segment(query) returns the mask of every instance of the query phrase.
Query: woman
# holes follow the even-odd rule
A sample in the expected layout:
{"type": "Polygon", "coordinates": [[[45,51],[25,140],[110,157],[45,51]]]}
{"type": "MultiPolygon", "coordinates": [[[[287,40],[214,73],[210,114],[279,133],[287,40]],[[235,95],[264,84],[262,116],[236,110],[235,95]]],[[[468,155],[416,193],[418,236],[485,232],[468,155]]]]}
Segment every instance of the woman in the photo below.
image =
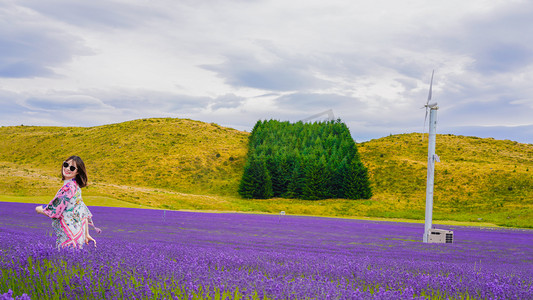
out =
{"type": "Polygon", "coordinates": [[[85,166],[80,157],[76,156],[72,156],[63,162],[61,174],[64,181],[63,185],[59,190],[53,200],[46,206],[38,206],[35,208],[36,212],[47,216],[53,219],[52,225],[57,237],[56,246],[59,248],[70,246],[76,248],[82,248],[84,243],[88,244],[92,240],[96,248],[96,241],[89,235],[88,225],[92,225],[99,234],[101,230],[95,227],[92,221],[92,215],[82,199],[81,193],[81,189],[87,185],[87,176],[85,166]]]}

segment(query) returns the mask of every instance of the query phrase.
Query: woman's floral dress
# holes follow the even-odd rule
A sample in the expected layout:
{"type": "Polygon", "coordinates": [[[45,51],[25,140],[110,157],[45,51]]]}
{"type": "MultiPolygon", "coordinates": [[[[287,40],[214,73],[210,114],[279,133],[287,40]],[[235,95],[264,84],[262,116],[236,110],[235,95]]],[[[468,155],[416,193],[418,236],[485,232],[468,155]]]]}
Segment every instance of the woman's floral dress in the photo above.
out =
{"type": "MultiPolygon", "coordinates": [[[[81,194],[81,189],[74,179],[64,181],[64,185],[59,190],[52,201],[44,208],[44,213],[53,219],[52,225],[57,237],[56,246],[59,248],[69,246],[82,248],[85,241],[85,228],[89,225],[94,226],[92,219],[92,215],[88,208],[83,202],[81,194]]],[[[100,230],[95,227],[95,229],[100,230]]]]}

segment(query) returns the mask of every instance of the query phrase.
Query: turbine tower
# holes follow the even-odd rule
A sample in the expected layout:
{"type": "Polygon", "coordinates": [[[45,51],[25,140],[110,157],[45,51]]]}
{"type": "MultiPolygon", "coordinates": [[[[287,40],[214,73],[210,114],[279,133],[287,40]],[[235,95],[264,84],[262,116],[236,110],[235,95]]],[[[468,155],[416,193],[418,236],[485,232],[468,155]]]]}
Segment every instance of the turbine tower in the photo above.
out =
{"type": "Polygon", "coordinates": [[[425,224],[424,229],[423,242],[428,244],[428,239],[431,233],[432,225],[433,200],[434,178],[434,171],[435,163],[440,161],[439,157],[435,153],[436,136],[437,114],[438,107],[437,102],[432,102],[430,103],[432,95],[432,85],[434,70],[433,70],[430,83],[428,98],[425,106],[426,110],[426,114],[424,122],[424,128],[427,118],[428,112],[429,110],[429,128],[428,151],[427,176],[426,195],[425,224]]]}

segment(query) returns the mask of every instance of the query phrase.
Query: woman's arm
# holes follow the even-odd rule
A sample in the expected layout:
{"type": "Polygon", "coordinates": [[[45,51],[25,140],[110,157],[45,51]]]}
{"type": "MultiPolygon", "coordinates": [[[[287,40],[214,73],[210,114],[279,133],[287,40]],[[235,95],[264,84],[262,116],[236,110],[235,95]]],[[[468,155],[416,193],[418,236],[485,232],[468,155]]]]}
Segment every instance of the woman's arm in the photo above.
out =
{"type": "Polygon", "coordinates": [[[36,212],[41,213],[51,218],[60,218],[63,212],[66,208],[70,200],[75,194],[76,188],[72,182],[63,186],[57,193],[53,200],[45,207],[41,209],[36,207],[36,212]]]}

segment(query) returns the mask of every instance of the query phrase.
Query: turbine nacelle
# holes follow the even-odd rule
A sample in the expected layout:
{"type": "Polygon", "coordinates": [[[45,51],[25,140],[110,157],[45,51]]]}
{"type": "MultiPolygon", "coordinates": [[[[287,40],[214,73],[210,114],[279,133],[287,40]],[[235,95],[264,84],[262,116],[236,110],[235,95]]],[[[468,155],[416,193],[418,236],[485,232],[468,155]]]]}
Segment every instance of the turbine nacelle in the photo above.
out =
{"type": "Polygon", "coordinates": [[[424,107],[432,109],[438,109],[438,103],[436,102],[431,102],[433,103],[429,103],[424,106],[424,107]]]}

